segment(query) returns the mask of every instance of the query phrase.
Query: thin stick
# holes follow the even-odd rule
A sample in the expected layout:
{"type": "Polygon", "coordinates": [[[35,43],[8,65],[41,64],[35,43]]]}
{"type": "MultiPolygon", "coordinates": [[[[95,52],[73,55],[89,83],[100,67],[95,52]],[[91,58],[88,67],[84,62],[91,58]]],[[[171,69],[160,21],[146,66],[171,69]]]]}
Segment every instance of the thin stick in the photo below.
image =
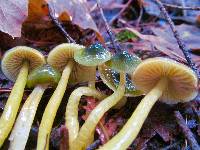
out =
{"type": "Polygon", "coordinates": [[[164,6],[178,9],[191,10],[193,10],[200,11],[200,7],[186,7],[174,5],[165,3],[163,3],[164,6]]]}
{"type": "Polygon", "coordinates": [[[120,15],[121,17],[121,15],[127,8],[130,4],[131,4],[132,0],[128,0],[128,1],[125,5],[120,11],[117,15],[115,15],[109,23],[111,25],[120,15]]]}
{"type": "Polygon", "coordinates": [[[101,143],[101,141],[99,139],[95,141],[85,150],[94,150],[98,148],[98,147],[101,143]]]}
{"type": "Polygon", "coordinates": [[[96,0],[97,4],[98,9],[99,7],[100,13],[101,15],[103,20],[108,34],[110,38],[112,44],[116,52],[117,54],[117,52],[121,52],[121,49],[118,43],[115,42],[115,37],[110,28],[104,15],[102,7],[100,5],[100,0],[96,0]]]}
{"type": "Polygon", "coordinates": [[[65,30],[62,26],[60,22],[59,23],[58,19],[55,18],[52,12],[52,10],[50,6],[48,4],[49,12],[49,16],[54,24],[55,24],[64,36],[66,39],[68,43],[76,43],[75,40],[73,40],[70,36],[65,30]]]}
{"type": "Polygon", "coordinates": [[[182,39],[181,40],[180,35],[176,29],[174,24],[165,8],[160,0],[154,0],[157,4],[159,7],[165,18],[168,22],[173,33],[175,38],[176,38],[178,44],[180,49],[181,49],[188,63],[188,64],[193,70],[197,75],[199,79],[200,77],[200,76],[197,68],[194,62],[192,61],[190,52],[191,50],[187,47],[186,46],[182,39]]]}
{"type": "Polygon", "coordinates": [[[200,149],[199,145],[194,137],[193,133],[191,131],[186,124],[185,121],[179,111],[175,111],[174,114],[174,115],[176,118],[176,120],[178,124],[181,129],[181,130],[185,137],[188,141],[190,145],[192,150],[198,150],[200,149]]]}

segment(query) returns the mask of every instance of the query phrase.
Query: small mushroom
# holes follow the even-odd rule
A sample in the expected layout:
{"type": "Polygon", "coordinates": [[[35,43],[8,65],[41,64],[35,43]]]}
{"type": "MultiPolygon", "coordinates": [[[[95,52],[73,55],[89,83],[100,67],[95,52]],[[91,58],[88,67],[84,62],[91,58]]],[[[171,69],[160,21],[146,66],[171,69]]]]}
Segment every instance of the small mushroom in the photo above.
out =
{"type": "Polygon", "coordinates": [[[94,67],[87,67],[79,64],[74,61],[74,54],[75,52],[85,48],[86,47],[77,44],[71,43],[66,43],[56,46],[49,54],[47,60],[48,64],[52,65],[55,68],[62,72],[61,78],[57,86],[46,107],[40,124],[38,136],[37,150],[49,149],[49,137],[53,123],[54,119],[55,119],[56,113],[63,97],[66,89],[67,88],[68,80],[73,84],[83,82],[90,81],[95,76],[96,70],[94,67]]]}
{"type": "Polygon", "coordinates": [[[152,58],[146,60],[139,64],[135,71],[133,72],[132,79],[137,88],[142,90],[147,94],[141,101],[130,118],[118,134],[113,137],[113,138],[100,148],[102,150],[122,150],[127,149],[130,144],[131,144],[138,134],[143,124],[151,109],[155,103],[159,98],[164,102],[170,104],[174,104],[180,102],[186,102],[191,100],[196,97],[198,93],[197,88],[198,80],[196,74],[188,67],[184,65],[170,59],[164,58],[152,58]]]}
{"type": "Polygon", "coordinates": [[[0,147],[1,147],[5,139],[6,139],[10,132],[14,123],[17,114],[22,98],[25,86],[27,81],[28,71],[29,71],[45,63],[45,60],[43,55],[38,51],[32,48],[31,48],[24,46],[17,46],[7,51],[3,57],[1,66],[2,70],[6,77],[14,82],[15,82],[3,112],[0,119],[0,147]]]}
{"type": "Polygon", "coordinates": [[[72,149],[73,150],[81,150],[87,148],[88,145],[90,141],[89,141],[93,135],[95,128],[99,121],[105,113],[106,112],[115,105],[119,102],[119,100],[123,98],[125,91],[125,83],[126,81],[125,76],[126,72],[134,71],[132,70],[138,65],[134,63],[137,62],[135,59],[139,59],[138,57],[134,57],[130,54],[125,51],[121,51],[123,52],[119,52],[108,61],[105,64],[110,66],[113,69],[119,72],[120,72],[120,82],[117,88],[112,95],[109,96],[100,102],[92,111],[89,115],[87,119],[81,128],[75,141],[74,142],[72,149]]]}
{"type": "MultiPolygon", "coordinates": [[[[98,99],[103,99],[107,96],[103,94],[95,89],[95,84],[94,82],[93,86],[87,87],[80,87],[74,90],[70,96],[68,102],[66,109],[65,118],[66,122],[66,126],[69,132],[69,149],[73,148],[72,147],[73,142],[76,138],[78,134],[79,129],[78,112],[78,107],[80,100],[81,96],[85,95],[86,96],[92,96],[98,99]]],[[[101,44],[95,43],[96,44],[92,44],[90,47],[80,50],[81,51],[76,51],[74,55],[75,61],[82,65],[93,67],[96,69],[96,65],[97,66],[105,62],[111,58],[111,53],[104,48],[103,47],[101,44]]],[[[96,78],[96,74],[95,73],[94,78],[96,78]]]]}
{"type": "Polygon", "coordinates": [[[27,86],[30,88],[34,88],[32,92],[27,99],[24,104],[18,116],[13,129],[10,136],[9,141],[10,139],[10,144],[9,149],[12,150],[24,150],[25,148],[26,143],[28,139],[29,134],[34,118],[38,105],[41,99],[44,92],[48,86],[56,86],[59,81],[61,74],[53,68],[50,65],[46,64],[42,66],[35,69],[28,75],[27,86]]]}
{"type": "MultiPolygon", "coordinates": [[[[98,65],[98,70],[101,80],[102,78],[103,83],[107,85],[111,90],[116,91],[116,90],[118,86],[120,81],[119,80],[120,77],[119,72],[118,72],[113,69],[112,69],[104,64],[103,64],[99,66],[98,65]]],[[[139,96],[143,94],[143,92],[137,89],[136,88],[133,84],[131,80],[130,74],[126,73],[126,81],[125,88],[126,86],[125,92],[125,96],[132,97],[134,97],[139,96]]],[[[138,60],[139,62],[139,57],[138,60]]]]}

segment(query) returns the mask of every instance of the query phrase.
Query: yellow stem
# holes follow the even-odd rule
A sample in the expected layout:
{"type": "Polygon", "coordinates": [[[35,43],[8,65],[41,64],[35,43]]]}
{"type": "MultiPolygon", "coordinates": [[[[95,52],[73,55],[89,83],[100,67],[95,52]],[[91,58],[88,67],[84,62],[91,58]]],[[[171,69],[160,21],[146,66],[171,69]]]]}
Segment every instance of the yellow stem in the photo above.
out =
{"type": "Polygon", "coordinates": [[[151,109],[157,100],[161,97],[163,92],[165,89],[167,84],[167,80],[166,78],[162,78],[157,84],[142,100],[137,107],[132,115],[128,121],[117,135],[116,134],[113,138],[100,148],[100,150],[124,150],[128,148],[129,146],[137,136],[141,128],[151,109]]]}
{"type": "Polygon", "coordinates": [[[59,106],[64,95],[65,91],[67,87],[69,77],[73,67],[74,63],[73,61],[69,61],[67,65],[64,69],[60,80],[58,84],[56,89],[50,99],[46,107],[40,124],[38,136],[37,143],[37,150],[48,150],[49,148],[49,139],[53,123],[59,106]]]}
{"type": "Polygon", "coordinates": [[[66,122],[66,126],[68,130],[69,134],[69,147],[71,147],[73,141],[74,141],[78,134],[79,129],[78,114],[78,107],[80,100],[80,99],[83,95],[88,96],[92,96],[100,100],[105,98],[107,96],[103,94],[95,89],[88,87],[80,87],[76,89],[71,93],[71,94],[69,98],[68,103],[66,109],[65,118],[66,122]]]}
{"type": "Polygon", "coordinates": [[[79,133],[78,136],[74,142],[72,150],[81,150],[86,149],[89,143],[88,139],[90,139],[91,135],[92,137],[96,126],[101,118],[102,118],[105,113],[106,112],[111,108],[124,96],[125,88],[125,73],[120,73],[120,83],[116,91],[110,96],[106,98],[98,104],[90,114],[85,122],[81,128],[79,133]]]}
{"type": "Polygon", "coordinates": [[[34,89],[25,102],[19,114],[15,123],[15,125],[9,138],[10,142],[9,150],[24,150],[25,148],[26,143],[28,139],[29,134],[35,115],[38,105],[46,88],[46,86],[41,86],[39,85],[34,88],[34,89]]]}
{"type": "Polygon", "coordinates": [[[29,66],[27,62],[24,62],[24,63],[19,73],[16,81],[13,87],[8,99],[2,115],[1,114],[0,123],[0,148],[3,144],[5,139],[6,139],[10,132],[12,128],[18,111],[23,95],[24,90],[26,83],[28,74],[28,70],[29,66]]]}
{"type": "Polygon", "coordinates": [[[92,79],[88,82],[88,86],[91,88],[96,89],[95,87],[96,79],[96,67],[93,67],[94,69],[95,74],[94,75],[92,79]]]}

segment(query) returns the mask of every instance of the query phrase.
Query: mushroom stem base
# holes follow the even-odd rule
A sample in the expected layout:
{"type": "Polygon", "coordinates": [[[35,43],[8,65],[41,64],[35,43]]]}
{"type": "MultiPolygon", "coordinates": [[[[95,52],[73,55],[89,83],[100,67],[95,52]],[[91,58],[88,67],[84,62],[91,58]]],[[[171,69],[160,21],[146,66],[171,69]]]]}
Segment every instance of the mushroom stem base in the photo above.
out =
{"type": "Polygon", "coordinates": [[[99,103],[92,111],[85,122],[81,128],[77,138],[76,139],[73,144],[73,148],[70,150],[79,150],[86,149],[88,145],[89,145],[91,141],[89,141],[93,135],[95,128],[98,123],[105,113],[111,108],[124,96],[125,88],[125,73],[120,73],[120,83],[116,91],[110,96],[109,96],[99,103]]]}
{"type": "Polygon", "coordinates": [[[96,98],[101,100],[102,99],[106,98],[106,95],[103,94],[95,89],[88,87],[80,87],[76,89],[71,93],[71,94],[69,98],[68,103],[66,109],[65,117],[66,123],[66,128],[68,129],[69,135],[69,147],[71,148],[73,140],[74,141],[78,134],[79,129],[78,112],[78,107],[80,100],[83,95],[88,96],[92,96],[96,98]]]}
{"type": "Polygon", "coordinates": [[[25,102],[19,114],[14,127],[11,134],[9,139],[10,141],[10,145],[9,150],[24,150],[25,148],[26,143],[28,139],[29,134],[34,118],[38,105],[47,86],[41,86],[39,85],[34,88],[34,89],[25,102]]]}
{"type": "Polygon", "coordinates": [[[48,150],[49,148],[49,139],[52,127],[56,114],[57,111],[63,97],[66,89],[67,87],[69,77],[71,72],[74,65],[74,63],[73,61],[69,61],[67,65],[64,69],[60,80],[58,84],[56,89],[50,99],[45,109],[41,122],[39,129],[38,137],[37,142],[37,150],[48,150]]]}
{"type": "Polygon", "coordinates": [[[2,115],[1,114],[0,123],[0,148],[3,144],[5,139],[6,139],[10,132],[14,123],[19,107],[23,96],[24,89],[26,84],[28,73],[28,69],[29,67],[28,62],[24,62],[24,63],[21,68],[16,81],[13,87],[8,99],[2,115]]]}
{"type": "Polygon", "coordinates": [[[167,84],[167,80],[166,78],[162,78],[157,84],[141,101],[130,118],[118,134],[114,136],[111,140],[101,147],[100,150],[123,150],[128,148],[128,147],[133,141],[137,136],[141,128],[151,109],[157,100],[161,97],[163,92],[165,89],[167,84]]]}

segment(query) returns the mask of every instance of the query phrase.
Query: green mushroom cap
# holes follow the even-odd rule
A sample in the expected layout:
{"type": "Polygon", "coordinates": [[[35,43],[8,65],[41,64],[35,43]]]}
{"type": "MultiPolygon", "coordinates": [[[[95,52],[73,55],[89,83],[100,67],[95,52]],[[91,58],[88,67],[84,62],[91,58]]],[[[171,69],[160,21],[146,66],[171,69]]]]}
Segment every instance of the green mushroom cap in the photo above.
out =
{"type": "Polygon", "coordinates": [[[137,56],[136,55],[132,55],[125,51],[121,51],[123,52],[118,53],[114,56],[108,61],[105,64],[111,68],[119,72],[123,72],[130,73],[134,71],[137,66],[137,65],[141,63],[141,59],[137,56]]]}
{"type": "Polygon", "coordinates": [[[27,83],[27,87],[30,88],[36,87],[34,86],[41,84],[39,85],[44,84],[54,86],[59,82],[61,76],[60,72],[55,69],[51,66],[47,64],[44,65],[35,69],[31,72],[30,73],[28,77],[27,83]]]}
{"type": "Polygon", "coordinates": [[[96,66],[102,64],[107,61],[111,58],[111,53],[100,44],[98,43],[94,43],[96,44],[93,44],[87,48],[85,48],[75,52],[74,57],[75,61],[85,66],[96,66]]]}

